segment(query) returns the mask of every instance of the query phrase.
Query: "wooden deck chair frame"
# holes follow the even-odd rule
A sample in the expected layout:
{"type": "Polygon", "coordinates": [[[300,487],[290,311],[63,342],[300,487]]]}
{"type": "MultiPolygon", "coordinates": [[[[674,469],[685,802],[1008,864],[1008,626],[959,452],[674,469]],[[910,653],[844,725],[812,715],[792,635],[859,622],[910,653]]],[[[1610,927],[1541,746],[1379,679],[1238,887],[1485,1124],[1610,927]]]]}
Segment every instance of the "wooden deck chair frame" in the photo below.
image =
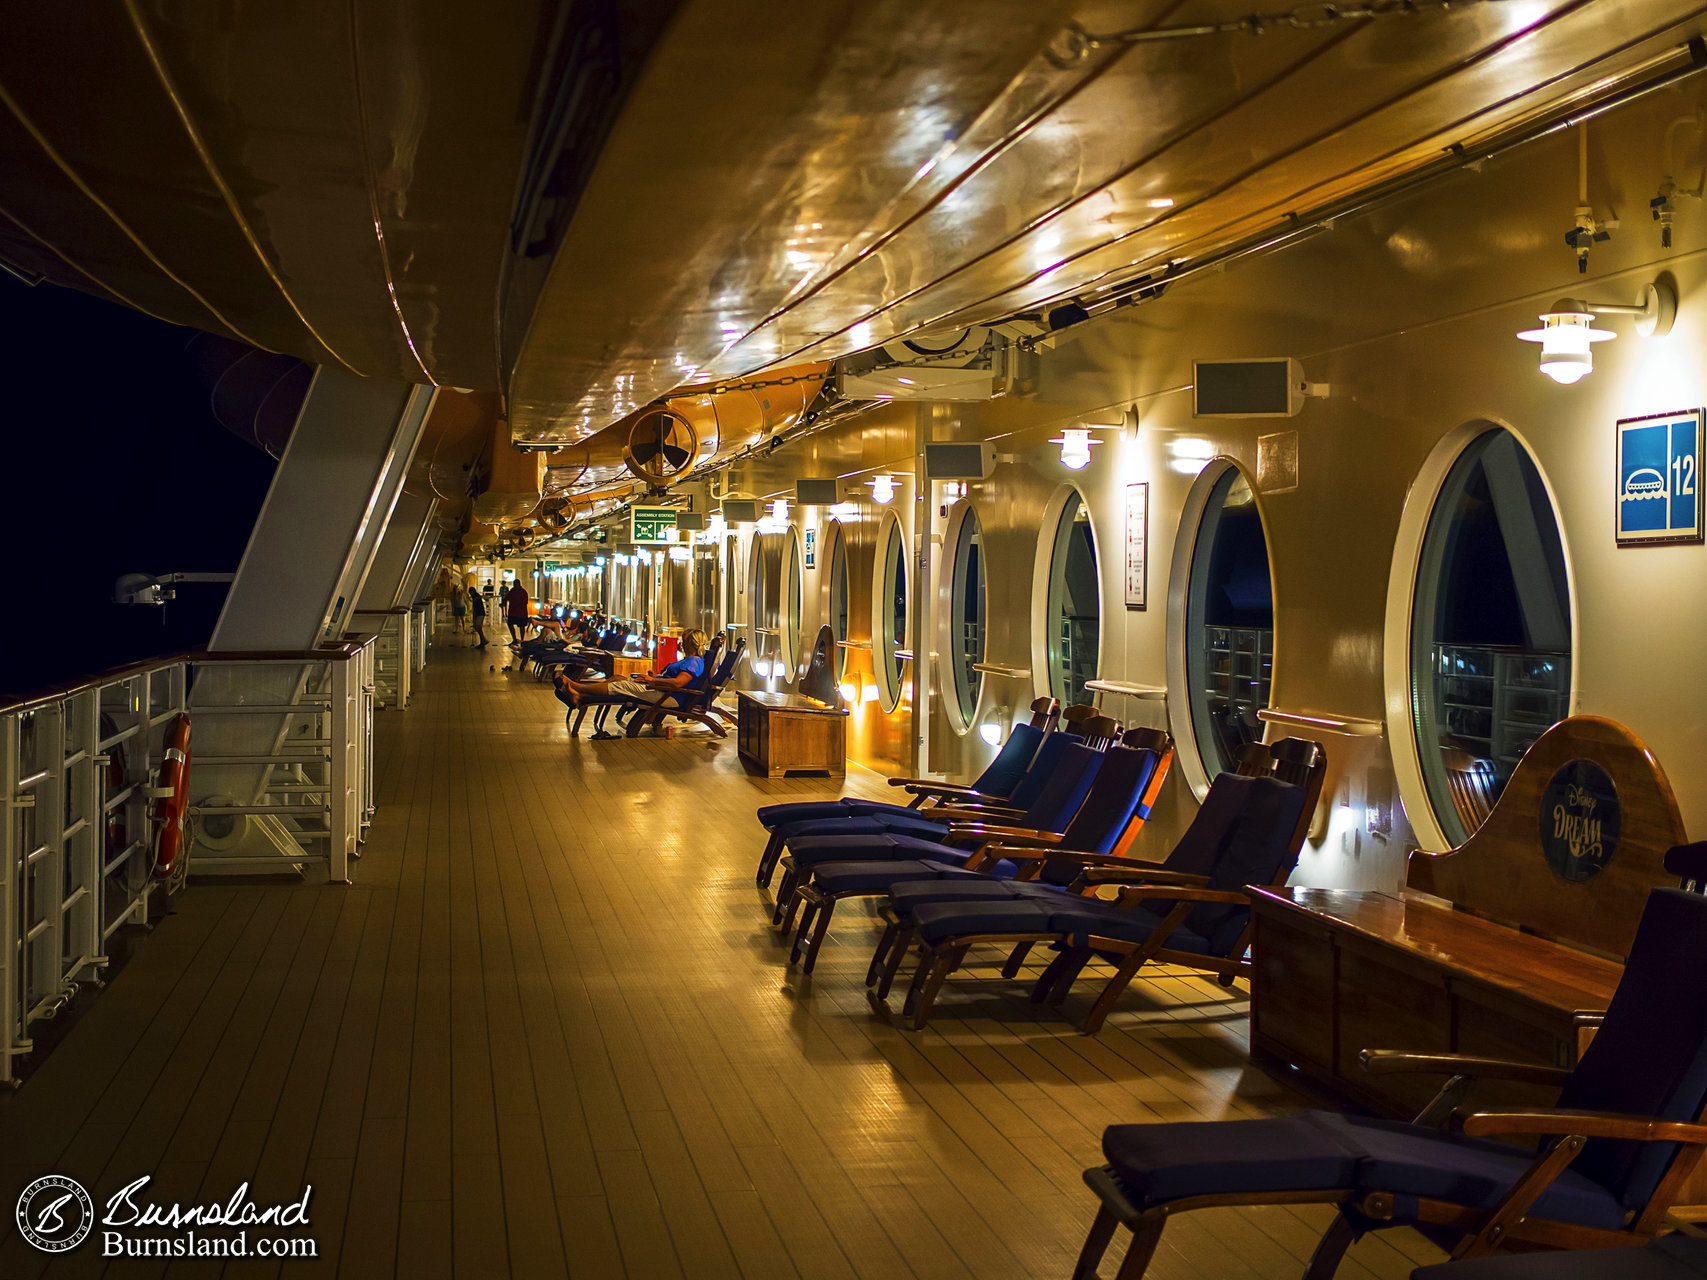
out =
{"type": "MultiPolygon", "coordinates": [[[[1096,1034],[1133,978],[1152,960],[1214,973],[1224,986],[1249,973],[1248,950],[1251,926],[1248,922],[1226,959],[1166,947],[1168,939],[1199,903],[1249,904],[1247,893],[1209,889],[1196,878],[1118,864],[1102,855],[1056,854],[1085,863],[1087,884],[1121,884],[1120,906],[1129,909],[1148,899],[1167,899],[1177,904],[1142,943],[1091,935],[1083,945],[1069,945],[1059,932],[962,935],[922,951],[901,1012],[913,1030],[923,1030],[944,983],[961,965],[973,946],[1031,947],[1040,944],[1065,944],[1033,986],[1031,1001],[1059,1007],[1088,962],[1099,954],[1123,957],[1089,1010],[1081,1030],[1096,1034]]],[[[1287,739],[1263,749],[1273,762],[1273,776],[1306,788],[1305,802],[1274,883],[1282,885],[1291,873],[1319,799],[1326,772],[1326,754],[1320,744],[1299,739],[1287,739]]],[[[1004,977],[1017,976],[1019,966],[1011,954],[1002,971],[1004,977]]],[[[1253,751],[1241,765],[1253,767],[1260,754],[1253,751]]]]}

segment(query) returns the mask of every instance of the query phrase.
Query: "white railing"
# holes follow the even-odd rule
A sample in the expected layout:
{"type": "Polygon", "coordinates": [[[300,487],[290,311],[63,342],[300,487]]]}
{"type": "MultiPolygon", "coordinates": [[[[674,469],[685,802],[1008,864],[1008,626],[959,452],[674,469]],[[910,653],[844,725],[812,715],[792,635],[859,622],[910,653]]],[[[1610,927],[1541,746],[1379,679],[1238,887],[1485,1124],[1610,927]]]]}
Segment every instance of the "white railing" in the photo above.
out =
{"type": "Polygon", "coordinates": [[[302,653],[198,655],[192,659],[190,708],[193,716],[191,870],[299,869],[306,863],[325,862],[331,882],[351,882],[351,866],[372,816],[372,716],[378,643],[370,636],[302,653]]]}
{"type": "Polygon", "coordinates": [[[412,612],[407,606],[379,610],[357,610],[352,616],[352,626],[376,637],[374,675],[375,693],[380,706],[403,708],[408,705],[413,675],[417,669],[414,660],[415,629],[412,623],[412,612]]]}
{"type": "Polygon", "coordinates": [[[0,1019],[0,1081],[11,1081],[15,1057],[31,1050],[30,1025],[64,1008],[83,983],[95,981],[108,962],[108,942],[125,923],[146,924],[150,902],[163,885],[152,876],[148,790],[161,759],[169,724],[184,707],[185,673],[180,661],[123,669],[84,683],[0,705],[0,974],[5,994],[0,1019]]]}
{"type": "Polygon", "coordinates": [[[169,726],[182,711],[193,717],[185,866],[189,872],[292,869],[323,861],[330,880],[347,882],[373,813],[372,737],[375,642],[369,637],[303,653],[186,655],[128,667],[38,695],[0,703],[0,1083],[14,1080],[17,1057],[31,1052],[33,1025],[63,1009],[84,984],[96,982],[110,962],[109,941],[126,924],[145,926],[169,885],[153,874],[152,802],[169,726]]]}

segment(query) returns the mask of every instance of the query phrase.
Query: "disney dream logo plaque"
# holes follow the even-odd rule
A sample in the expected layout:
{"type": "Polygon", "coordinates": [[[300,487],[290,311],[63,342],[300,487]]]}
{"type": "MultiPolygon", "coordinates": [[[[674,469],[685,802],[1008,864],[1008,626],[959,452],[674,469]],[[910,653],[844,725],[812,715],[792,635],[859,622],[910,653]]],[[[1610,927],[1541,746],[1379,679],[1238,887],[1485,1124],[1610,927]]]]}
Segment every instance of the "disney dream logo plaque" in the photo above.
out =
{"type": "Polygon", "coordinates": [[[1621,809],[1616,788],[1610,776],[1591,760],[1579,759],[1566,762],[1552,777],[1542,795],[1539,816],[1539,830],[1542,852],[1550,868],[1564,880],[1579,884],[1598,874],[1614,856],[1621,828],[1621,809]]]}

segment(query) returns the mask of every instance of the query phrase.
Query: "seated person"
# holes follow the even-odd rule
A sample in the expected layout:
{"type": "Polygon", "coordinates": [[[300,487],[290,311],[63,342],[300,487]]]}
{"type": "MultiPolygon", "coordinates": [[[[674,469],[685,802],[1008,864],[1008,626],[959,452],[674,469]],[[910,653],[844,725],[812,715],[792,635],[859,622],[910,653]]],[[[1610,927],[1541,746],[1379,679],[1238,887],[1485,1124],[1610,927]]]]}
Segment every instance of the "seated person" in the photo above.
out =
{"type": "Polygon", "coordinates": [[[598,697],[601,701],[628,700],[655,705],[686,689],[703,673],[706,636],[695,628],[684,633],[681,640],[681,657],[668,665],[658,675],[633,679],[581,682],[558,675],[554,681],[557,698],[572,709],[577,708],[584,697],[598,697]]]}

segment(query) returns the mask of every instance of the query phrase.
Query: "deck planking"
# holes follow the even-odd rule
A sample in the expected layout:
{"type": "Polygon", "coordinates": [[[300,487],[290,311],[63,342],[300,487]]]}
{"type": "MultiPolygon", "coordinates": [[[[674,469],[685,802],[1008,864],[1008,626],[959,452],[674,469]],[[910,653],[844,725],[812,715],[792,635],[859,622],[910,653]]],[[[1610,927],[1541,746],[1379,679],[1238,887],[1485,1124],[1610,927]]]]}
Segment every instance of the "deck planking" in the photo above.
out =
{"type": "MultiPolygon", "coordinates": [[[[570,741],[550,691],[461,649],[436,647],[411,709],[378,716],[376,818],[352,885],[195,883],[55,1052],[0,1109],[0,1197],[45,1171],[75,1175],[99,1197],[147,1172],[161,1197],[221,1201],[246,1180],[260,1203],[295,1199],[310,1181],[315,1262],[102,1261],[90,1244],[64,1260],[34,1253],[12,1231],[0,1249],[0,1275],[11,1276],[248,1276],[617,1278],[1054,1277],[1068,1273],[1093,1207],[1078,1178],[1107,1123],[1269,1115],[1303,1101],[1249,1063],[1244,996],[1174,968],[1135,984],[1101,1034],[1091,1038],[1025,1001],[1022,984],[957,975],[927,1030],[912,1034],[867,1003],[862,979],[877,927],[868,903],[844,903],[812,977],[790,971],[750,876],[763,837],[752,810],[779,799],[892,794],[877,776],[853,767],[845,781],[749,777],[734,746],[695,729],[670,740],[570,741]]],[[[1169,1226],[1151,1276],[1253,1279],[1297,1275],[1328,1215],[1320,1209],[1268,1208],[1187,1214],[1169,1226]]],[[[1438,1253],[1402,1231],[1361,1241],[1341,1275],[1395,1280],[1438,1253]]]]}

